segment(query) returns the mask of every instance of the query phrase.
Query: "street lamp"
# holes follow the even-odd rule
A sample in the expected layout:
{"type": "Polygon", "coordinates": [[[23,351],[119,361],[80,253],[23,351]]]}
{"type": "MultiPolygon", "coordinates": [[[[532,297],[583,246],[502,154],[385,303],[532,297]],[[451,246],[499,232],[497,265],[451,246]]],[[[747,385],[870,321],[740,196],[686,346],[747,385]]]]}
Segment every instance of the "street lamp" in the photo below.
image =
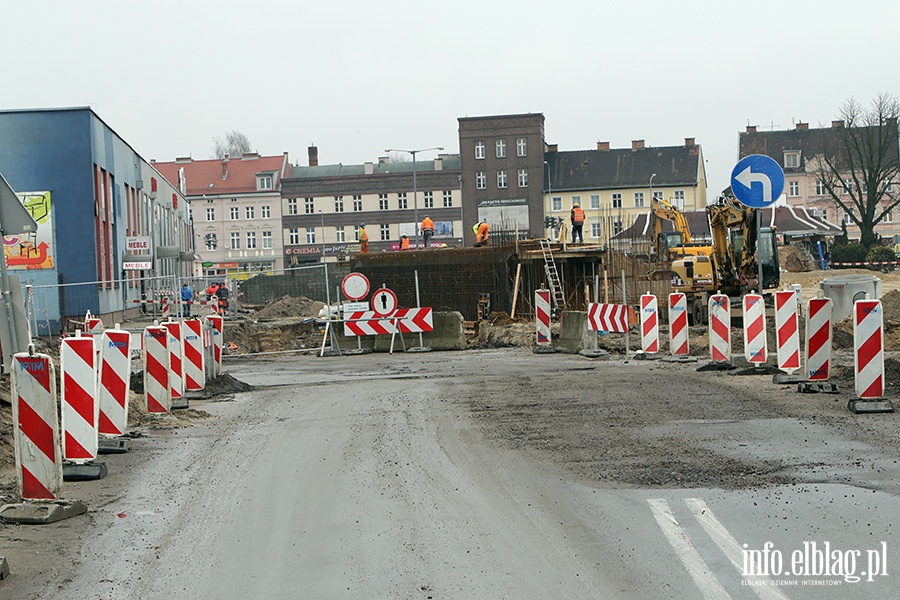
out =
{"type": "Polygon", "coordinates": [[[653,193],[653,189],[652,184],[653,180],[657,173],[653,173],[651,176],[649,181],[650,193],[651,207],[654,198],[653,193]]]}
{"type": "Polygon", "coordinates": [[[401,152],[411,154],[413,159],[413,177],[414,199],[414,206],[415,248],[418,249],[419,230],[419,226],[417,206],[417,182],[416,155],[421,152],[431,151],[436,150],[441,151],[445,149],[442,147],[432,147],[430,148],[413,150],[397,149],[386,149],[384,153],[397,152],[401,152]]]}

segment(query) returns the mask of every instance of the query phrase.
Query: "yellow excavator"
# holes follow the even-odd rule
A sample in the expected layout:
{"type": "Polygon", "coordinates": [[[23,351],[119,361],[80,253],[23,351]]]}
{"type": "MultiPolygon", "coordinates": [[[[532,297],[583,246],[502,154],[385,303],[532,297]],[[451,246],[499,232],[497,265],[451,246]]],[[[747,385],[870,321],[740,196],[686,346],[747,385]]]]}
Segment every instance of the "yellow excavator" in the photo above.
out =
{"type": "Polygon", "coordinates": [[[664,200],[654,197],[651,201],[651,210],[655,218],[653,222],[653,234],[654,246],[656,251],[657,261],[672,261],[687,255],[708,255],[713,250],[709,245],[693,243],[687,221],[682,211],[664,200]],[[669,232],[663,231],[663,220],[673,223],[674,231],[669,232]]]}
{"type": "Polygon", "coordinates": [[[722,196],[706,208],[712,239],[709,254],[684,255],[672,261],[672,290],[684,292],[688,297],[689,315],[693,324],[704,324],[708,321],[707,310],[709,295],[717,293],[738,297],[750,291],[761,293],[766,289],[778,288],[780,281],[780,272],[774,228],[759,228],[757,222],[757,210],[740,204],[732,196],[722,196]],[[762,281],[760,286],[758,260],[762,265],[762,281]]]}

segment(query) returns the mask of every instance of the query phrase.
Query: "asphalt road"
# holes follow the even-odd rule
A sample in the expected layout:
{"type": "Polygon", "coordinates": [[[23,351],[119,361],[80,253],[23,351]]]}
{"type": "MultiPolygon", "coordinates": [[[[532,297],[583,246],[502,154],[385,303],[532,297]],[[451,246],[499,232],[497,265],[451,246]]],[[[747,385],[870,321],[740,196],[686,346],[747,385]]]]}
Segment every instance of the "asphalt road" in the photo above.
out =
{"type": "MultiPolygon", "coordinates": [[[[106,457],[111,475],[99,482],[67,483],[68,496],[87,499],[90,515],[38,528],[4,526],[1,539],[15,574],[0,585],[0,598],[368,598],[708,598],[900,598],[896,448],[874,439],[869,443],[831,424],[780,416],[657,422],[641,430],[649,438],[672,426],[723,454],[793,457],[790,484],[743,488],[630,486],[595,480],[567,464],[572,450],[518,440],[475,408],[486,399],[509,399],[515,379],[565,372],[568,383],[604,395],[604,382],[614,380],[635,392],[618,400],[641,410],[642,386],[653,386],[676,397],[701,376],[689,365],[649,371],[645,364],[595,363],[578,356],[543,355],[514,349],[449,353],[374,355],[335,358],[289,357],[225,364],[229,373],[258,387],[229,401],[192,404],[216,416],[188,428],[150,433],[134,442],[132,453],[106,457]],[[769,567],[768,575],[745,576],[750,556],[769,567]]],[[[893,415],[866,416],[873,434],[896,423],[893,415]]],[[[707,379],[707,389],[731,393],[715,379],[707,379]]],[[[753,393],[760,382],[739,383],[753,393]]],[[[529,420],[536,415],[501,416],[529,420]]]]}

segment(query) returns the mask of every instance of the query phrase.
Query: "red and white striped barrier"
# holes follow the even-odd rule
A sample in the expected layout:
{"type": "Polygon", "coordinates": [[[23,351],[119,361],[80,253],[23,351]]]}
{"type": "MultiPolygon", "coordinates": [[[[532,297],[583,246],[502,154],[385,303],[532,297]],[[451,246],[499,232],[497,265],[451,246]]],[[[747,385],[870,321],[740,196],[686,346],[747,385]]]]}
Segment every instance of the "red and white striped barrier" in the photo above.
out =
{"type": "Polygon", "coordinates": [[[900,265],[900,261],[870,261],[866,262],[831,262],[830,266],[853,267],[880,266],[895,266],[900,265]]]}
{"type": "Polygon", "coordinates": [[[93,316],[88,310],[85,317],[83,335],[94,337],[94,335],[102,333],[104,327],[101,319],[93,316]]]}
{"type": "Polygon", "coordinates": [[[390,335],[396,332],[403,333],[433,332],[433,314],[431,306],[421,308],[398,309],[390,316],[384,317],[373,311],[362,311],[350,313],[344,323],[344,336],[390,335]]]}
{"type": "Polygon", "coordinates": [[[762,296],[758,294],[746,294],[742,299],[743,311],[744,339],[745,358],[748,362],[765,364],[767,358],[767,345],[764,301],[762,296]]]}
{"type": "Polygon", "coordinates": [[[168,297],[163,297],[161,300],[161,313],[163,319],[168,319],[171,312],[171,308],[168,297]]]}
{"type": "Polygon", "coordinates": [[[170,356],[168,346],[169,331],[165,327],[154,325],[145,328],[143,338],[144,372],[144,387],[148,413],[168,413],[171,409],[171,397],[169,391],[169,360],[170,356]]]}
{"type": "Polygon", "coordinates": [[[719,362],[731,362],[732,356],[731,333],[730,325],[731,321],[730,298],[724,294],[715,294],[710,296],[708,307],[709,341],[711,360],[719,362]]]}
{"type": "Polygon", "coordinates": [[[123,435],[127,429],[129,387],[131,371],[131,332],[113,329],[104,331],[99,338],[99,385],[98,389],[99,419],[98,429],[100,434],[115,436],[123,435]]]}
{"type": "Polygon", "coordinates": [[[42,500],[57,500],[63,480],[56,394],[56,379],[52,360],[48,355],[38,354],[31,356],[26,353],[16,353],[13,358],[11,380],[13,404],[13,430],[17,477],[20,495],[23,499],[42,500]]]}
{"type": "Polygon", "coordinates": [[[213,378],[219,376],[222,372],[222,350],[224,342],[224,334],[223,329],[224,319],[219,315],[209,315],[204,318],[212,326],[211,333],[212,337],[213,359],[210,370],[213,378]]]}
{"type": "Polygon", "coordinates": [[[550,322],[551,318],[550,297],[550,291],[545,289],[535,290],[535,309],[536,331],[536,344],[539,346],[551,346],[551,335],[550,322]]]}
{"type": "Polygon", "coordinates": [[[615,333],[625,333],[629,332],[627,306],[615,304],[591,303],[588,306],[588,323],[593,331],[603,331],[615,333]]]}
{"type": "Polygon", "coordinates": [[[670,351],[673,356],[686,356],[689,354],[688,321],[686,294],[679,292],[669,294],[669,313],[670,335],[670,351]]]}
{"type": "Polygon", "coordinates": [[[202,328],[202,322],[198,319],[189,319],[184,321],[184,360],[183,364],[185,391],[190,392],[203,390],[205,386],[203,337],[202,328]]]}
{"type": "Polygon", "coordinates": [[[807,315],[805,355],[806,359],[806,373],[808,381],[825,381],[829,380],[832,348],[832,331],[833,303],[830,298],[813,298],[808,302],[807,315]]]}
{"type": "Polygon", "coordinates": [[[775,319],[778,368],[787,372],[792,373],[801,368],[798,314],[798,303],[796,291],[775,291],[775,319]]]}
{"type": "Polygon", "coordinates": [[[60,357],[62,390],[61,396],[63,443],[63,456],[64,460],[80,464],[92,461],[98,457],[98,426],[99,406],[97,402],[95,354],[93,337],[70,337],[61,339],[60,357]]]}
{"type": "Polygon", "coordinates": [[[168,321],[161,324],[169,331],[168,347],[170,355],[169,366],[169,380],[170,394],[173,401],[183,397],[184,393],[183,372],[182,368],[183,362],[183,336],[181,323],[176,321],[168,321]]]}
{"type": "Polygon", "coordinates": [[[659,347],[658,301],[656,296],[648,293],[641,296],[641,311],[640,320],[642,337],[641,338],[642,350],[647,353],[659,353],[659,347]]]}
{"type": "Polygon", "coordinates": [[[883,312],[880,300],[857,300],[854,304],[853,314],[854,320],[854,351],[855,389],[859,399],[876,399],[884,396],[884,355],[883,332],[883,312]]]}

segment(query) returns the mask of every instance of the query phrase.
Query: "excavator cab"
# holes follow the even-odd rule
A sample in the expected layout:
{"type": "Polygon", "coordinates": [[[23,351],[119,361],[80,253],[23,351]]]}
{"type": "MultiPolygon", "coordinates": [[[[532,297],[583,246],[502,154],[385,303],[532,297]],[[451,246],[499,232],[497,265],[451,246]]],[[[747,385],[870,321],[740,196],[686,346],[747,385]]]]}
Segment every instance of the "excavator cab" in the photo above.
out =
{"type": "Polygon", "coordinates": [[[758,240],[758,257],[762,267],[762,289],[766,289],[777,288],[780,284],[780,268],[775,230],[771,228],[761,228],[758,240]]]}
{"type": "Polygon", "coordinates": [[[684,242],[681,232],[676,231],[672,232],[661,232],[658,234],[657,247],[657,260],[663,261],[671,259],[671,252],[675,249],[684,246],[684,242]]]}

